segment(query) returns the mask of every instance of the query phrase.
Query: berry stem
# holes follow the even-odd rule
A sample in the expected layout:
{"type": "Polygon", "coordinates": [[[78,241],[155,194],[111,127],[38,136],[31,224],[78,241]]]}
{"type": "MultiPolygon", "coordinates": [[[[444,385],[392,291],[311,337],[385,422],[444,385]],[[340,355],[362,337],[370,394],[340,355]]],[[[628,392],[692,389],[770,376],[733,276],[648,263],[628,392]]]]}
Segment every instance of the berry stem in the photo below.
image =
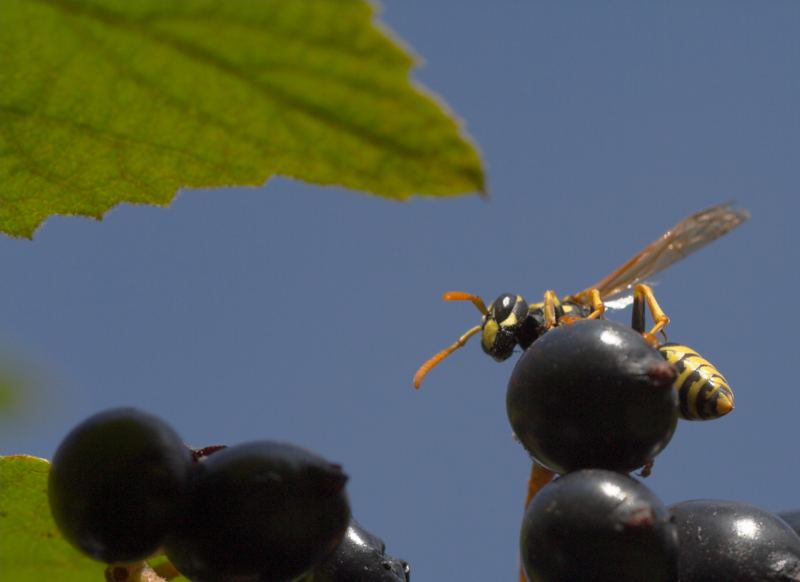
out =
{"type": "Polygon", "coordinates": [[[105,572],[105,577],[107,582],[167,582],[167,579],[163,578],[152,568],[145,562],[125,565],[113,564],[108,566],[105,572]]]}

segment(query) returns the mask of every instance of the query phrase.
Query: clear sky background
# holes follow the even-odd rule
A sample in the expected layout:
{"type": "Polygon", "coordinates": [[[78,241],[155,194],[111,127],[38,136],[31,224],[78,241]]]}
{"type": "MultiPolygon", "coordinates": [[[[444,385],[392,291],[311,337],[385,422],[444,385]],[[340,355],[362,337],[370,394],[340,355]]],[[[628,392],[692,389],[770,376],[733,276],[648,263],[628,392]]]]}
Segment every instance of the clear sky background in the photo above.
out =
{"type": "Polygon", "coordinates": [[[690,344],[714,362],[731,382],[737,409],[722,421],[682,424],[646,482],[666,504],[699,497],[741,500],[774,510],[800,507],[797,425],[800,418],[800,388],[797,381],[800,267],[800,3],[794,0],[637,2],[385,1],[381,20],[425,59],[413,77],[438,95],[462,118],[486,160],[491,196],[396,203],[358,193],[276,179],[263,188],[182,192],[170,209],[121,206],[99,223],[79,218],[51,218],[32,242],[0,238],[0,344],[4,352],[35,366],[41,384],[14,418],[0,422],[0,454],[25,452],[49,458],[65,433],[85,416],[110,406],[133,405],[156,412],[195,446],[278,438],[305,446],[345,465],[354,512],[366,527],[385,538],[390,553],[411,561],[413,581],[515,580],[517,541],[529,461],[512,437],[505,413],[505,388],[515,359],[499,365],[483,354],[476,339],[430,374],[419,393],[410,386],[416,367],[480,320],[472,305],[441,302],[442,291],[464,289],[490,299],[507,290],[536,302],[547,287],[567,295],[595,282],[687,214],[731,198],[753,213],[747,224],[658,277],[657,296],[672,319],[669,338],[690,344]]]}

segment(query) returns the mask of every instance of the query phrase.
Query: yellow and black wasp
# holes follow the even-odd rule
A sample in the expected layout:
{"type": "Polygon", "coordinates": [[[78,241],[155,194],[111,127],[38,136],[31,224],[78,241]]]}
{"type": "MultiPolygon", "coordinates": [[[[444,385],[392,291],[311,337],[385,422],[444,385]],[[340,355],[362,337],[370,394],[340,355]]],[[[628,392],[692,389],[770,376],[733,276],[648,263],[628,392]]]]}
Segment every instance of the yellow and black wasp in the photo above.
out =
{"type": "Polygon", "coordinates": [[[521,295],[503,293],[487,307],[480,297],[465,292],[447,292],[443,297],[446,301],[469,300],[482,314],[482,322],[468,330],[454,343],[432,357],[419,368],[412,381],[417,389],[430,370],[462,346],[474,335],[481,333],[481,346],[485,352],[499,362],[508,359],[518,345],[524,350],[552,327],[581,318],[602,318],[608,299],[632,293],[633,297],[632,325],[675,366],[679,374],[675,384],[679,397],[681,417],[692,420],[716,418],[733,409],[733,394],[725,379],[712,364],[685,345],[658,342],[656,337],[669,324],[669,318],[662,310],[646,280],[737,227],[749,218],[749,212],[724,203],[697,212],[682,220],[602,280],[578,293],[560,298],[551,290],[545,291],[542,303],[528,304],[521,295]],[[649,308],[654,324],[649,331],[645,331],[645,305],[649,308]]]}

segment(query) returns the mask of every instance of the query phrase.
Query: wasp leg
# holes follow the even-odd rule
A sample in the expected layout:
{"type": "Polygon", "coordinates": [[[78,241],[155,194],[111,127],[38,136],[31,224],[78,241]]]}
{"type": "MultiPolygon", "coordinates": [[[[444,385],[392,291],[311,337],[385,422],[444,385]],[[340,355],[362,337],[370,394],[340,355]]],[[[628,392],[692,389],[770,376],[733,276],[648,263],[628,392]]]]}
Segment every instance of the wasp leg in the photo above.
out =
{"type": "Polygon", "coordinates": [[[526,509],[538,492],[554,478],[555,473],[546,468],[535,461],[533,461],[531,471],[528,482],[527,494],[525,504],[526,509]]]}
{"type": "Polygon", "coordinates": [[[656,336],[660,331],[666,337],[663,330],[669,323],[670,319],[663,311],[657,301],[651,288],[645,284],[637,284],[634,289],[634,301],[632,315],[632,328],[643,335],[646,340],[653,345],[659,345],[656,336]],[[654,324],[649,332],[645,332],[645,303],[650,310],[654,324]]]}
{"type": "Polygon", "coordinates": [[[544,308],[543,306],[545,328],[549,330],[557,325],[559,319],[558,314],[563,312],[559,298],[552,289],[544,292],[544,308]]]}
{"type": "Polygon", "coordinates": [[[562,301],[567,302],[580,304],[582,306],[590,305],[592,310],[588,315],[584,317],[572,315],[564,315],[559,318],[559,324],[570,324],[583,319],[601,319],[605,311],[605,305],[598,289],[587,289],[575,295],[565,297],[562,301]]]}
{"type": "MultiPolygon", "coordinates": [[[[535,461],[533,461],[528,483],[525,505],[526,510],[538,492],[554,478],[555,473],[546,468],[535,461]]],[[[520,565],[519,572],[519,582],[527,582],[527,578],[524,573],[523,569],[520,565]]]]}
{"type": "Polygon", "coordinates": [[[596,289],[589,290],[589,294],[593,311],[587,316],[587,319],[595,319],[600,318],[604,314],[605,310],[605,306],[603,301],[598,290],[596,289]]]}
{"type": "Polygon", "coordinates": [[[592,312],[584,319],[596,319],[602,317],[605,311],[605,305],[599,290],[594,288],[590,288],[572,296],[568,296],[565,300],[571,301],[582,305],[591,304],[592,312]]]}

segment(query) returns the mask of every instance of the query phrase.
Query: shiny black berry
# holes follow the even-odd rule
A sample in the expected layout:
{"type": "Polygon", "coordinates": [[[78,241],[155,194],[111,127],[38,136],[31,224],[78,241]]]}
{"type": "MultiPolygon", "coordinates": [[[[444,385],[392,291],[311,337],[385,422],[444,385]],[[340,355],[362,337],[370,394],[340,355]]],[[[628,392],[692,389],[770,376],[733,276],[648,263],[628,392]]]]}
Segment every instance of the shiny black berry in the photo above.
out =
{"type": "Polygon", "coordinates": [[[530,454],[546,467],[560,474],[582,468],[603,468],[630,472],[653,459],[671,440],[677,421],[677,401],[673,384],[676,374],[674,367],[629,327],[605,320],[583,320],[549,330],[522,354],[513,371],[507,393],[507,412],[514,432],[530,454]]]}
{"type": "Polygon", "coordinates": [[[238,582],[288,580],[301,575],[331,553],[343,538],[350,518],[350,511],[345,489],[347,478],[341,468],[310,452],[289,444],[260,441],[230,447],[208,456],[196,465],[196,473],[186,514],[165,545],[168,557],[183,574],[194,582],[218,582],[222,580],[234,580],[238,582]]]}
{"type": "Polygon", "coordinates": [[[704,582],[755,581],[764,582],[800,580],[800,538],[784,521],[772,513],[744,503],[714,500],[695,500],[675,504],[670,509],[678,528],[680,544],[680,582],[704,582]]]}
{"type": "Polygon", "coordinates": [[[678,541],[677,532],[667,509],[647,487],[629,476],[611,471],[590,469],[573,472],[556,479],[541,490],[527,509],[523,521],[520,540],[523,565],[529,580],[536,581],[655,582],[677,581],[678,559],[678,541]]]}
{"type": "Polygon", "coordinates": [[[794,531],[800,535],[800,510],[793,510],[789,511],[784,511],[777,514],[780,518],[784,520],[794,531]]]}
{"type": "Polygon", "coordinates": [[[313,575],[310,579],[314,582],[408,582],[410,578],[410,567],[407,562],[393,558],[385,554],[385,545],[383,541],[351,519],[346,535],[334,553],[317,566],[313,571],[313,575]]]}
{"type": "Polygon", "coordinates": [[[106,563],[135,561],[146,558],[161,546],[172,524],[180,513],[182,499],[187,488],[192,460],[191,453],[172,428],[155,416],[130,408],[120,408],[99,413],[87,419],[70,432],[58,448],[52,462],[49,479],[49,496],[51,511],[58,528],[68,541],[87,555],[106,563]]]}

